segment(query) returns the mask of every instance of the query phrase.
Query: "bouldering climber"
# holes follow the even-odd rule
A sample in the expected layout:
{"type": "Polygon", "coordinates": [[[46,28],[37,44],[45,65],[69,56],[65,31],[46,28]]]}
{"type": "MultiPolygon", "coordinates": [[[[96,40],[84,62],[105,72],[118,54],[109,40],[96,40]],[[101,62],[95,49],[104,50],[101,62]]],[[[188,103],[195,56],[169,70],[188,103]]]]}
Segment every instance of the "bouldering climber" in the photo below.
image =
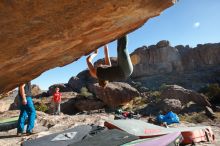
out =
{"type": "Polygon", "coordinates": [[[108,82],[108,81],[123,80],[124,80],[130,76],[133,71],[133,66],[131,61],[130,56],[126,47],[127,45],[127,36],[122,36],[124,37],[119,38],[117,42],[117,57],[118,63],[116,66],[112,66],[109,57],[107,44],[104,48],[105,58],[105,63],[104,65],[100,65],[96,69],[92,63],[93,58],[96,56],[98,51],[97,50],[91,55],[87,57],[87,63],[90,73],[92,77],[97,78],[100,86],[105,87],[108,82]]]}

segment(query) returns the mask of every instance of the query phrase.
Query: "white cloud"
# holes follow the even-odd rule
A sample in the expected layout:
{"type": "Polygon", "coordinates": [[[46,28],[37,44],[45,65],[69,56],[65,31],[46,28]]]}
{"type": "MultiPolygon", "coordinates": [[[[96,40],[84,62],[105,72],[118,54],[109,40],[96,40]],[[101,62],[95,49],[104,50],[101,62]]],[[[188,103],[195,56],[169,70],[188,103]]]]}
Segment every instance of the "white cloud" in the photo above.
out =
{"type": "Polygon", "coordinates": [[[196,22],[193,24],[194,28],[196,28],[200,27],[200,22],[196,22]]]}

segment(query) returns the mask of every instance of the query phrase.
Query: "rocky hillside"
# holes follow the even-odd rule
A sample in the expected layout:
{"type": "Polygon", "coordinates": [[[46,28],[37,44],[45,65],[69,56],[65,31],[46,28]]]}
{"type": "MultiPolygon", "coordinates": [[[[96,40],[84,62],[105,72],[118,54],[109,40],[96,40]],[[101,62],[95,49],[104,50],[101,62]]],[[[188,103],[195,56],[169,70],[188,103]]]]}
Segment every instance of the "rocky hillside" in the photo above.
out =
{"type": "Polygon", "coordinates": [[[177,84],[187,88],[193,89],[197,90],[204,86],[208,83],[220,83],[220,43],[210,44],[198,45],[194,48],[190,48],[189,46],[185,46],[179,45],[174,47],[170,45],[169,41],[159,41],[156,45],[146,46],[141,47],[135,50],[131,55],[132,60],[134,64],[134,71],[132,75],[132,79],[142,82],[146,87],[151,88],[159,88],[163,84],[177,84]]]}

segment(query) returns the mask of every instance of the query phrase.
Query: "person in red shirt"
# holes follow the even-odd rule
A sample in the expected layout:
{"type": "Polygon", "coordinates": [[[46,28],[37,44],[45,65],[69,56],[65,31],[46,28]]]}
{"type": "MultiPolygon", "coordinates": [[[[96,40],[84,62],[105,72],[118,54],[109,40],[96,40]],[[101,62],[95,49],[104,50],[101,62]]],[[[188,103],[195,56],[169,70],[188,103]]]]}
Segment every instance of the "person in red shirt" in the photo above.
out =
{"type": "Polygon", "coordinates": [[[53,95],[54,111],[53,109],[54,113],[54,115],[59,115],[60,114],[60,110],[61,98],[62,94],[59,92],[59,88],[58,87],[55,89],[55,93],[53,95]]]}

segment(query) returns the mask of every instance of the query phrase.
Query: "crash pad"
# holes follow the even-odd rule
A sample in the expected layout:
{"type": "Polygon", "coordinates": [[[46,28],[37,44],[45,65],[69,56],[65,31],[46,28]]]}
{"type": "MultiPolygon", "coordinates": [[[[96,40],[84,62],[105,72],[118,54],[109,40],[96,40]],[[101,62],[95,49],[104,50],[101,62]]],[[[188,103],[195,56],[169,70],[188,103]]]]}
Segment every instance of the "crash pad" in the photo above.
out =
{"type": "Polygon", "coordinates": [[[0,121],[0,131],[5,131],[13,129],[17,127],[18,117],[13,117],[9,118],[1,118],[0,121]]]}
{"type": "Polygon", "coordinates": [[[18,121],[18,118],[20,117],[11,117],[9,118],[0,118],[0,124],[10,122],[18,121]]]}
{"type": "Polygon", "coordinates": [[[141,139],[127,143],[123,145],[120,146],[174,146],[178,145],[182,142],[183,138],[181,134],[181,132],[174,132],[176,133],[171,133],[166,135],[152,138],[142,139],[141,139]]]}
{"type": "Polygon", "coordinates": [[[90,133],[92,129],[92,126],[88,125],[81,125],[70,129],[65,130],[60,132],[45,136],[32,140],[29,140],[22,143],[22,146],[53,146],[66,146],[71,143],[80,141],[90,133]],[[50,140],[52,140],[59,135],[64,133],[68,133],[71,132],[76,132],[76,136],[69,140],[52,141],[50,140]]]}
{"type": "Polygon", "coordinates": [[[185,144],[189,144],[195,142],[208,141],[213,142],[215,139],[215,137],[211,127],[207,126],[187,127],[170,128],[166,128],[148,123],[144,122],[144,121],[132,119],[127,119],[129,120],[115,120],[107,121],[103,124],[110,129],[120,129],[129,133],[137,136],[141,138],[147,138],[160,136],[171,133],[176,132],[181,132],[182,135],[184,139],[183,142],[185,144]]]}
{"type": "Polygon", "coordinates": [[[68,145],[69,146],[118,146],[122,144],[129,143],[127,142],[133,141],[137,139],[138,139],[138,137],[130,134],[126,132],[116,129],[111,129],[113,130],[108,130],[104,132],[100,133],[97,134],[92,137],[85,139],[79,142],[68,145]]]}

